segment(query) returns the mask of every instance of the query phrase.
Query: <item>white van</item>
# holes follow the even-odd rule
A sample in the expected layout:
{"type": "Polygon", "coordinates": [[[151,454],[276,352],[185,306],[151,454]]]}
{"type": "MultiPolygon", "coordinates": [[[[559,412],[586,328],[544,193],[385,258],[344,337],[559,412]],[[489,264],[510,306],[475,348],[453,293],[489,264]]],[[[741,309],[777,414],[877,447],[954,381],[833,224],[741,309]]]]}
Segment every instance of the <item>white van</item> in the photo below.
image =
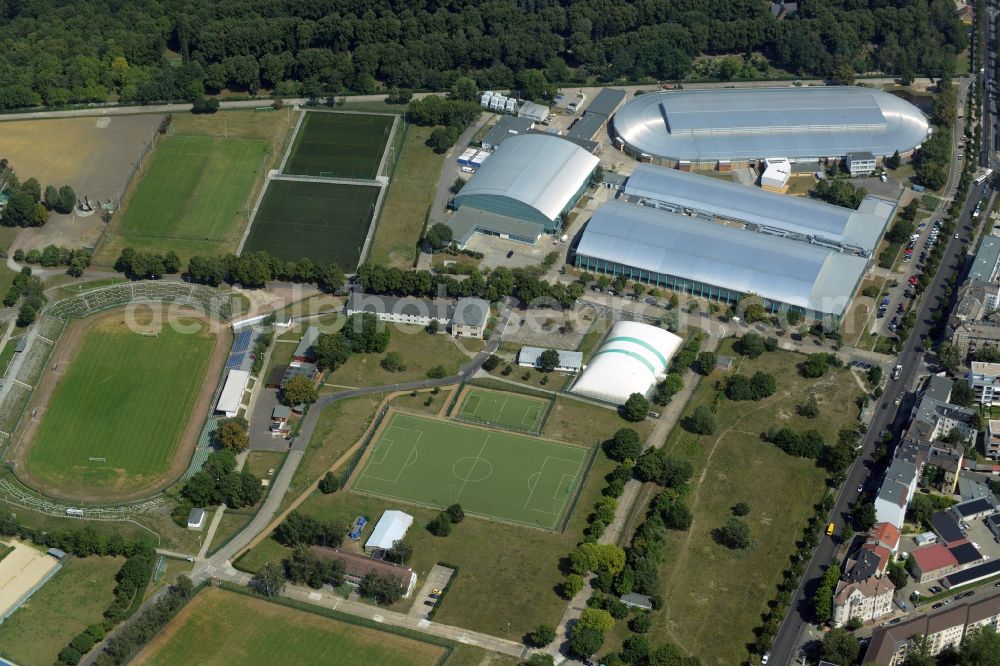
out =
{"type": "Polygon", "coordinates": [[[475,171],[472,167],[468,166],[463,166],[459,169],[464,173],[474,173],[475,171]]]}

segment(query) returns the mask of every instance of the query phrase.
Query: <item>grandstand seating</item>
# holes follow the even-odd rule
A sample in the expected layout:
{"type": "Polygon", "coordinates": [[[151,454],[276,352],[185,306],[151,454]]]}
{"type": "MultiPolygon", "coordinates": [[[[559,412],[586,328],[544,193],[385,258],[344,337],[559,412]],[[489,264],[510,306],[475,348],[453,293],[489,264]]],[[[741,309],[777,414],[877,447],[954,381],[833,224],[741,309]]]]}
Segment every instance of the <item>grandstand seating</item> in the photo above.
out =
{"type": "Polygon", "coordinates": [[[140,281],[121,284],[116,284],[87,291],[56,302],[46,310],[47,314],[64,320],[75,317],[82,317],[131,302],[159,302],[184,304],[207,312],[222,320],[229,320],[232,316],[232,307],[228,296],[220,290],[206,286],[173,281],[140,281]]]}
{"type": "Polygon", "coordinates": [[[224,369],[239,369],[242,365],[246,357],[246,353],[230,354],[225,365],[224,369]]]}
{"type": "Polygon", "coordinates": [[[231,351],[233,354],[247,351],[253,336],[253,328],[249,328],[242,331],[235,338],[231,351]]]}

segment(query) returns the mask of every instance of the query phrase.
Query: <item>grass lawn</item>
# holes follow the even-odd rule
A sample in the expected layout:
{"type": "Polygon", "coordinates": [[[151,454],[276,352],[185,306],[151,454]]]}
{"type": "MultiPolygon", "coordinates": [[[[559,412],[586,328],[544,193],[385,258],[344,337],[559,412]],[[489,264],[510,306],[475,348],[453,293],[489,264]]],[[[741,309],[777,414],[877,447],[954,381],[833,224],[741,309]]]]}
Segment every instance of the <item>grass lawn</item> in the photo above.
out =
{"type": "Polygon", "coordinates": [[[202,135],[173,134],[161,140],[135,191],[128,200],[119,223],[113,228],[104,250],[104,257],[127,246],[157,252],[173,249],[184,259],[194,254],[217,254],[223,252],[237,240],[240,227],[246,222],[255,181],[261,177],[272,145],[259,139],[219,138],[202,135]]]}
{"type": "Polygon", "coordinates": [[[415,395],[407,394],[394,398],[392,402],[393,407],[415,412],[421,412],[431,414],[438,414],[443,406],[447,404],[450,400],[452,391],[448,389],[442,389],[436,395],[429,391],[419,391],[415,395]],[[426,403],[430,398],[430,404],[426,403]]]}
{"type": "Polygon", "coordinates": [[[938,197],[928,194],[924,194],[921,198],[921,207],[928,211],[933,212],[937,207],[940,203],[940,199],[938,197]]]}
{"type": "Polygon", "coordinates": [[[376,175],[394,118],[390,116],[353,113],[337,113],[313,111],[306,113],[284,170],[288,174],[361,179],[373,179],[376,175]]]}
{"type": "Polygon", "coordinates": [[[103,611],[114,598],[115,577],[125,558],[96,557],[72,558],[18,610],[0,626],[0,654],[23,666],[47,666],[55,662],[58,654],[69,641],[89,625],[101,621],[103,611]]]}
{"type": "Polygon", "coordinates": [[[6,253],[8,249],[15,239],[20,230],[20,227],[0,227],[0,251],[6,253]]]}
{"type": "Polygon", "coordinates": [[[276,257],[288,261],[297,261],[305,256],[323,266],[334,262],[350,273],[357,266],[361,249],[374,213],[374,207],[380,191],[379,187],[369,185],[341,184],[280,180],[271,180],[256,212],[243,252],[263,250],[276,257]]]}
{"type": "Polygon", "coordinates": [[[356,664],[383,664],[387,666],[435,666],[447,652],[446,648],[393,634],[342,622],[231,592],[208,588],[197,595],[140,654],[134,663],[162,666],[197,664],[205,666],[292,664],[322,664],[352,666],[356,664]]]}
{"type": "Polygon", "coordinates": [[[19,337],[12,337],[6,344],[0,353],[0,373],[5,373],[8,366],[15,353],[15,350],[19,340],[19,337]]]}
{"type": "MultiPolygon", "coordinates": [[[[667,453],[691,460],[696,468],[688,501],[694,516],[694,524],[688,533],[673,533],[661,573],[665,607],[654,615],[651,643],[671,639],[707,665],[742,663],[766,601],[770,599],[815,503],[823,496],[825,473],[812,461],[790,457],[774,446],[759,440],[759,433],[772,426],[787,426],[795,430],[818,429],[828,441],[835,441],[839,428],[857,421],[855,399],[861,392],[847,370],[837,370],[815,381],[798,376],[796,366],[805,356],[777,350],[753,360],[740,359],[739,373],[768,372],[777,377],[778,393],[760,402],[732,402],[724,399],[718,410],[719,427],[713,436],[696,436],[675,426],[664,446],[667,453]],[[732,505],[745,500],[752,508],[747,520],[757,547],[738,557],[714,541],[712,532],[730,517],[732,505]],[[797,416],[794,406],[815,394],[821,412],[815,420],[797,416]],[[726,618],[726,640],[719,641],[717,618],[726,618]]],[[[711,404],[717,372],[699,383],[685,413],[689,413],[700,404],[711,404]]],[[[731,340],[725,341],[718,352],[732,355],[731,340]]]]}
{"type": "Polygon", "coordinates": [[[543,391],[560,391],[565,389],[575,377],[575,374],[556,371],[548,373],[543,373],[536,369],[517,366],[516,361],[516,354],[514,354],[515,361],[507,362],[501,362],[490,374],[506,382],[511,381],[528,387],[541,389],[543,391]],[[511,366],[512,370],[509,374],[505,375],[503,373],[507,365],[511,366]]]}
{"type": "Polygon", "coordinates": [[[600,407],[569,398],[560,396],[556,398],[556,402],[549,415],[542,431],[543,436],[582,444],[595,445],[607,440],[620,428],[629,427],[635,430],[643,440],[652,429],[654,422],[649,420],[638,423],[626,422],[615,410],[600,407]]]}
{"type": "MultiPolygon", "coordinates": [[[[443,366],[447,377],[456,374],[461,364],[469,360],[459,346],[465,344],[463,340],[454,341],[450,336],[443,334],[427,334],[422,327],[407,325],[394,325],[389,329],[392,333],[385,353],[355,354],[343,365],[327,377],[326,390],[338,390],[342,387],[359,387],[385,385],[426,379],[428,370],[438,365],[443,366]],[[400,372],[391,372],[382,368],[381,361],[390,352],[397,352],[401,356],[406,369],[400,372]]],[[[481,348],[481,342],[474,347],[470,346],[473,350],[481,348]]]]}
{"type": "Polygon", "coordinates": [[[250,451],[248,455],[244,468],[259,478],[264,479],[272,478],[268,473],[272,468],[276,476],[287,454],[284,452],[262,451],[250,451]]]}
{"type": "Polygon", "coordinates": [[[384,396],[378,395],[367,395],[339,401],[322,409],[308,446],[290,484],[281,504],[281,511],[303,492],[309,484],[322,476],[330,466],[340,458],[363,434],[374,418],[377,408],[384,396]]]}
{"type": "MultiPolygon", "coordinates": [[[[450,536],[443,538],[434,537],[424,527],[438,511],[414,507],[405,508],[416,519],[405,539],[415,548],[411,566],[422,580],[436,562],[443,561],[459,567],[459,573],[435,617],[436,621],[485,632],[515,640],[542,622],[556,626],[567,604],[554,590],[563,578],[557,564],[581,539],[587,517],[606,483],[603,477],[615,466],[599,450],[565,532],[555,533],[470,517],[454,527],[450,536]]],[[[359,495],[349,491],[325,495],[317,491],[298,509],[304,513],[348,525],[360,514],[372,518],[362,535],[362,541],[367,538],[383,510],[400,508],[399,502],[359,495]]],[[[237,562],[239,568],[253,572],[267,562],[276,562],[289,555],[290,550],[267,538],[237,562]]]]}
{"type": "Polygon", "coordinates": [[[589,452],[586,448],[556,443],[496,430],[460,425],[452,421],[434,420],[396,412],[382,431],[378,441],[371,443],[365,464],[351,487],[357,491],[440,509],[460,502],[466,512],[545,529],[555,528],[579,486],[589,452]]]}
{"type": "Polygon", "coordinates": [[[440,172],[444,157],[435,153],[425,144],[434,128],[408,125],[405,138],[396,169],[384,201],[367,261],[403,268],[410,268],[416,257],[416,244],[421,234],[427,215],[435,194],[437,177],[440,172]]]}
{"type": "Polygon", "coordinates": [[[63,378],[55,389],[28,454],[27,463],[36,478],[68,492],[114,488],[118,493],[145,486],[168,469],[205,375],[215,340],[207,330],[188,335],[167,326],[154,338],[124,329],[114,317],[99,320],[87,331],[63,378]],[[90,462],[91,457],[106,458],[106,462],[90,462]]]}
{"type": "Polygon", "coordinates": [[[478,388],[470,388],[466,393],[458,410],[452,414],[455,418],[485,425],[495,424],[505,428],[530,432],[537,432],[540,428],[542,420],[549,403],[545,400],[511,393],[506,393],[478,388]]]}
{"type": "Polygon", "coordinates": [[[583,353],[585,360],[589,355],[599,344],[609,329],[611,322],[603,315],[597,318],[592,324],[590,328],[584,336],[577,350],[583,353]]]}
{"type": "Polygon", "coordinates": [[[125,277],[119,277],[115,278],[107,278],[86,282],[69,284],[58,288],[58,298],[62,298],[71,297],[83,292],[120,283],[128,282],[125,277]]]}

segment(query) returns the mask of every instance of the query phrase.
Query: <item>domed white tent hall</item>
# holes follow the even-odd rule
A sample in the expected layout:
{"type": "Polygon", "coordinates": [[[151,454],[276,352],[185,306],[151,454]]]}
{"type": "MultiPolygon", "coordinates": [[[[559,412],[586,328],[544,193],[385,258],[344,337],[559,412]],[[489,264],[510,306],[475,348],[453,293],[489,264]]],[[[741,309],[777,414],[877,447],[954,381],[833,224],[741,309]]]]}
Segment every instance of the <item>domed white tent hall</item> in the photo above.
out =
{"type": "Polygon", "coordinates": [[[638,393],[647,396],[654,386],[666,376],[670,360],[683,344],[682,338],[668,331],[651,325],[629,321],[619,321],[613,325],[606,337],[570,390],[575,393],[603,401],[620,405],[625,403],[631,394],[638,393]]]}

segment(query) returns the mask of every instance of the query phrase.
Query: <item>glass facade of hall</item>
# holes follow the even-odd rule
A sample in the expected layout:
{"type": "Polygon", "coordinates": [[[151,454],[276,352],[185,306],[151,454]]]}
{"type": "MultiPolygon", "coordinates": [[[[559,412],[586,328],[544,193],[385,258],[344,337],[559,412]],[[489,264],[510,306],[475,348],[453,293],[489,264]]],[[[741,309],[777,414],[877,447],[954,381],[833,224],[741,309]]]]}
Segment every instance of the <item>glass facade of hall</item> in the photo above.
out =
{"type": "MultiPolygon", "coordinates": [[[[577,268],[584,271],[607,274],[613,276],[623,276],[627,279],[644,283],[654,286],[684,293],[699,297],[732,305],[744,297],[745,293],[701,282],[675,276],[640,269],[593,257],[577,255],[575,262],[577,268]]],[[[769,312],[794,311],[810,317],[822,318],[831,316],[808,311],[800,307],[761,298],[763,305],[769,312]]]]}

